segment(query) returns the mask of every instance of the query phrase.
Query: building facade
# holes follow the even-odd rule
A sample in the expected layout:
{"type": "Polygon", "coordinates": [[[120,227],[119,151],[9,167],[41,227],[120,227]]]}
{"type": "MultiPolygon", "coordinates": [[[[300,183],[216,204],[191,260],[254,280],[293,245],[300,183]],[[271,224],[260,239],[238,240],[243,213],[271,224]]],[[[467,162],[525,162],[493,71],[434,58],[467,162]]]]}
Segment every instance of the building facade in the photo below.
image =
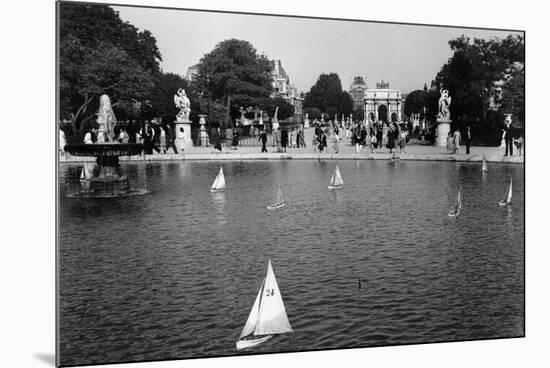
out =
{"type": "Polygon", "coordinates": [[[361,108],[364,104],[365,92],[367,89],[366,79],[362,76],[355,76],[349,88],[349,92],[354,102],[354,109],[361,108]]]}
{"type": "Polygon", "coordinates": [[[400,89],[390,89],[389,83],[387,83],[382,80],[382,81],[376,84],[376,89],[366,89],[365,92],[364,104],[365,110],[365,118],[368,123],[380,121],[384,122],[397,121],[401,121],[402,117],[402,111],[404,103],[400,89]]]}
{"type": "Polygon", "coordinates": [[[292,119],[294,123],[303,123],[303,94],[299,93],[294,85],[290,83],[290,79],[280,60],[271,60],[273,83],[273,92],[271,97],[281,97],[294,106],[294,115],[292,119]]]}

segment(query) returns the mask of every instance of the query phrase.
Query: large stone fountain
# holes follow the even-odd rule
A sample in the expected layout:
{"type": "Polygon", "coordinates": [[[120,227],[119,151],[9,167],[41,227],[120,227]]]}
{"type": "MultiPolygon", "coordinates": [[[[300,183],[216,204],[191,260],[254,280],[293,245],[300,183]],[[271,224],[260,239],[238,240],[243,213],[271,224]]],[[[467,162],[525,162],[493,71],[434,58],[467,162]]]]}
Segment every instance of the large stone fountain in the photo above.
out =
{"type": "MultiPolygon", "coordinates": [[[[74,144],[69,144],[65,146],[65,151],[74,156],[95,157],[98,170],[96,170],[97,176],[92,175],[81,178],[82,186],[82,190],[67,195],[70,197],[101,198],[127,196],[144,194],[148,192],[146,189],[130,189],[128,177],[121,174],[119,162],[119,156],[131,156],[140,155],[144,148],[143,144],[139,143],[118,143],[114,135],[113,128],[116,121],[110,105],[109,99],[107,95],[103,95],[100,99],[100,105],[97,122],[99,126],[97,143],[85,144],[86,143],[74,144]]],[[[83,170],[88,171],[86,165],[83,170]]]]}

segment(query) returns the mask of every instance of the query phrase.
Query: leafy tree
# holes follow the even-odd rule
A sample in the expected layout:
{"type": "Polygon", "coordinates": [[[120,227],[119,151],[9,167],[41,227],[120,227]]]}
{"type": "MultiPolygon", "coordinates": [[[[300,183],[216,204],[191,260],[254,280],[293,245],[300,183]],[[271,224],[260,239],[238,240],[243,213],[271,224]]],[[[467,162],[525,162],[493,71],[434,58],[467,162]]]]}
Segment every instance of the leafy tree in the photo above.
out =
{"type": "MultiPolygon", "coordinates": [[[[269,98],[272,91],[272,70],[270,62],[265,56],[257,54],[256,50],[250,42],[234,39],[230,39],[218,43],[214,49],[200,60],[198,67],[198,73],[194,81],[197,91],[207,94],[209,98],[218,104],[225,104],[229,116],[234,119],[240,116],[239,107],[258,106],[265,103],[265,100],[269,98]]],[[[228,123],[229,119],[223,119],[228,123]]]]}
{"type": "Polygon", "coordinates": [[[72,120],[73,133],[77,131],[81,124],[85,123],[92,118],[97,110],[99,96],[105,93],[109,95],[114,109],[121,109],[125,111],[126,102],[136,99],[144,99],[148,96],[148,92],[153,86],[151,75],[146,71],[122,49],[107,43],[99,43],[97,49],[82,46],[78,39],[69,36],[60,43],[60,79],[61,111],[67,115],[71,114],[72,120]]]}
{"type": "Polygon", "coordinates": [[[116,11],[105,5],[70,3],[59,3],[59,28],[60,42],[59,47],[60,75],[60,111],[62,116],[71,118],[73,132],[78,131],[82,124],[88,124],[97,110],[99,96],[105,93],[110,96],[115,113],[130,114],[131,100],[146,100],[153,86],[153,78],[160,73],[159,64],[161,57],[154,38],[149,31],[140,31],[130,24],[122,21],[116,11]]]}
{"type": "Polygon", "coordinates": [[[325,110],[324,118],[327,120],[335,120],[337,114],[338,116],[339,114],[338,107],[330,106],[325,109],[325,110]]]}
{"type": "Polygon", "coordinates": [[[127,22],[123,22],[118,12],[105,5],[78,3],[59,3],[60,26],[59,31],[61,40],[70,35],[80,40],[83,46],[98,50],[101,43],[110,43],[125,51],[129,57],[135,60],[148,72],[156,73],[160,71],[159,63],[162,59],[155,39],[150,32],[146,30],[140,31],[134,26],[127,22]]]}
{"type": "Polygon", "coordinates": [[[181,88],[185,89],[188,95],[190,92],[188,82],[184,78],[177,74],[171,73],[158,73],[154,79],[154,86],[151,92],[151,103],[154,115],[163,118],[163,120],[171,121],[175,120],[178,111],[173,101],[174,95],[180,87],[181,88]]]}
{"type": "Polygon", "coordinates": [[[335,73],[331,73],[329,74],[321,74],[318,78],[315,84],[305,96],[304,103],[304,107],[314,107],[323,112],[328,113],[327,108],[336,109],[337,113],[340,105],[340,97],[342,93],[342,85],[339,76],[335,73]]]}
{"type": "Polygon", "coordinates": [[[515,118],[521,122],[525,122],[525,78],[524,65],[520,63],[515,63],[510,69],[509,73],[506,77],[506,81],[503,90],[502,102],[503,112],[508,112],[513,114],[515,118]]]}
{"type": "Polygon", "coordinates": [[[294,106],[288,102],[288,101],[281,97],[276,97],[269,100],[267,105],[264,109],[268,114],[270,116],[274,116],[275,111],[276,107],[279,107],[277,115],[278,120],[286,120],[294,115],[294,106]]]}
{"type": "Polygon", "coordinates": [[[316,119],[320,119],[321,115],[321,111],[317,108],[313,107],[303,108],[304,117],[307,112],[308,116],[308,119],[312,120],[316,119]]]}
{"type": "MultiPolygon", "coordinates": [[[[524,65],[524,41],[522,36],[511,35],[503,39],[496,39],[486,40],[474,38],[472,42],[466,35],[448,42],[454,54],[441,69],[436,78],[437,87],[448,89],[453,99],[450,107],[452,118],[460,123],[479,121],[483,123],[487,123],[487,112],[489,105],[490,92],[496,82],[504,80],[510,75],[512,66],[518,64],[524,65]]],[[[522,90],[521,80],[522,70],[515,77],[517,83],[516,88],[522,90]]]]}
{"type": "Polygon", "coordinates": [[[352,113],[354,110],[354,102],[352,97],[347,91],[343,91],[340,96],[339,111],[340,114],[348,115],[352,113]]]}
{"type": "Polygon", "coordinates": [[[321,74],[308,93],[306,93],[304,100],[304,108],[316,108],[325,113],[332,119],[335,114],[343,114],[348,115],[353,112],[353,100],[351,96],[347,91],[343,91],[340,78],[337,73],[332,73],[328,74],[321,74]]]}
{"type": "Polygon", "coordinates": [[[406,98],[405,103],[404,112],[407,117],[414,113],[423,113],[424,109],[427,105],[427,99],[428,93],[424,90],[415,90],[408,94],[406,98]]]}

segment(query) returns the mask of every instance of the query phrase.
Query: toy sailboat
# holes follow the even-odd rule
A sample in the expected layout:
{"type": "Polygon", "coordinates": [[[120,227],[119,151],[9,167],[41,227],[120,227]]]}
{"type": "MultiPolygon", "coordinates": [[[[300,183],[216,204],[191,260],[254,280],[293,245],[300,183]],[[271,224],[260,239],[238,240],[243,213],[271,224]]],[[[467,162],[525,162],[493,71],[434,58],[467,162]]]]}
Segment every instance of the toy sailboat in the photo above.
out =
{"type": "Polygon", "coordinates": [[[504,199],[498,202],[500,206],[511,205],[512,197],[512,179],[511,179],[505,199],[504,199]]]}
{"type": "Polygon", "coordinates": [[[455,209],[448,213],[448,216],[451,217],[458,217],[460,214],[462,206],[462,200],[461,191],[461,187],[459,187],[459,189],[457,197],[457,201],[455,207],[455,209]]]}
{"type": "Polygon", "coordinates": [[[223,170],[221,166],[219,172],[214,181],[210,191],[213,192],[219,192],[224,191],[225,187],[225,180],[223,170]]]}
{"type": "Polygon", "coordinates": [[[339,189],[343,188],[344,183],[338,167],[338,165],[337,164],[334,172],[330,180],[329,184],[328,189],[339,189]]]}
{"type": "Polygon", "coordinates": [[[273,335],[289,333],[293,332],[292,328],[289,322],[284,305],[271,264],[269,259],[267,272],[254,303],[245,325],[236,344],[236,349],[239,350],[251,348],[261,344],[273,337],[273,335]]]}
{"type": "Polygon", "coordinates": [[[277,199],[276,203],[267,206],[267,209],[272,210],[280,208],[284,206],[285,205],[283,196],[280,186],[278,189],[277,195],[277,199]]]}
{"type": "Polygon", "coordinates": [[[485,157],[486,156],[483,156],[482,171],[484,173],[488,172],[487,163],[485,157]]]}

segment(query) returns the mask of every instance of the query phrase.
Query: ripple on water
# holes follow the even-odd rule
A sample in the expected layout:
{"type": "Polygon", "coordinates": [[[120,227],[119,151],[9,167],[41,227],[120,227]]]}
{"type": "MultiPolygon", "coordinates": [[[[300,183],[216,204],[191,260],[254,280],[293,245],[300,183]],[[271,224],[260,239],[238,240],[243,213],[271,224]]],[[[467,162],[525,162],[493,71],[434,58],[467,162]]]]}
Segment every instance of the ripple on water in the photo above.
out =
{"type": "MultiPolygon", "coordinates": [[[[487,338],[524,335],[523,168],[516,166],[496,165],[483,180],[477,164],[422,162],[344,161],[338,163],[346,188],[335,193],[326,189],[334,164],[314,161],[270,162],[223,162],[227,185],[225,193],[211,194],[208,190],[221,164],[196,162],[123,164],[134,187],[147,188],[149,195],[107,201],[60,198],[60,335],[61,363],[69,365],[236,354],[235,345],[266,271],[267,259],[271,258],[294,334],[275,338],[259,348],[241,354],[487,338]],[[514,177],[514,203],[511,209],[500,209],[496,204],[507,187],[510,176],[514,177]],[[448,219],[459,185],[464,189],[463,217],[448,219]],[[265,206],[273,200],[280,183],[287,205],[279,211],[267,211],[265,206]]],[[[69,181],[80,172],[74,166],[64,166],[61,175],[69,181]]],[[[62,191],[69,191],[62,182],[62,191]]]]}

